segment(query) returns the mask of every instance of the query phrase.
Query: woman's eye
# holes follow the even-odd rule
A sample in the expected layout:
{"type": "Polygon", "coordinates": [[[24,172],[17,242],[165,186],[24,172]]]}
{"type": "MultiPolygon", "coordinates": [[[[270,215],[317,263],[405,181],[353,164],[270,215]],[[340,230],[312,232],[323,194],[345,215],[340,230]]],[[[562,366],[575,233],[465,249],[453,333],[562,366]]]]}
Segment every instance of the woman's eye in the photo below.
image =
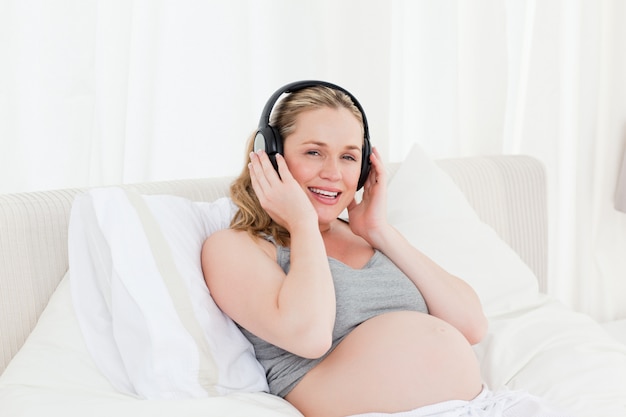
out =
{"type": "Polygon", "coordinates": [[[319,155],[319,152],[314,150],[309,150],[311,151],[307,151],[308,156],[309,155],[313,155],[314,156],[319,155]]]}
{"type": "Polygon", "coordinates": [[[344,155],[344,157],[343,158],[350,161],[355,161],[357,160],[354,156],[350,155],[344,155]]]}

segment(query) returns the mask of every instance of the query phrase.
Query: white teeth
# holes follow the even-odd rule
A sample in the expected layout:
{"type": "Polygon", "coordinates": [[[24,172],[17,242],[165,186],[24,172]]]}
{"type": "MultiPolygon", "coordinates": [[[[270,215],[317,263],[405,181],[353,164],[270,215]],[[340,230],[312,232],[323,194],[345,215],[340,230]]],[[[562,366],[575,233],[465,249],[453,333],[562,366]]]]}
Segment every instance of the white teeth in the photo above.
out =
{"type": "Polygon", "coordinates": [[[315,188],[310,188],[311,191],[318,194],[328,197],[335,198],[338,196],[338,192],[331,192],[315,188]]]}

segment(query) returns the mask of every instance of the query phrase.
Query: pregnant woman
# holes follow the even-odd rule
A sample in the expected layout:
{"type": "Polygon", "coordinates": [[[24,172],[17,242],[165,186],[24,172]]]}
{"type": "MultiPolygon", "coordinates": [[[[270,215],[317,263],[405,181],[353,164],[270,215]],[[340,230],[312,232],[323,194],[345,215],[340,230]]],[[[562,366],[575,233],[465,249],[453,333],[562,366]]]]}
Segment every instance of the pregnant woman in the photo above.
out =
{"type": "Polygon", "coordinates": [[[229,229],[212,234],[203,245],[203,268],[207,284],[218,306],[235,321],[253,345],[258,359],[265,369],[271,393],[283,397],[307,417],[333,417],[358,415],[439,416],[483,415],[522,416],[564,416],[550,410],[538,399],[522,393],[494,394],[484,386],[472,347],[486,332],[487,322],[476,294],[467,283],[445,271],[408,242],[386,219],[386,172],[376,149],[371,147],[366,117],[358,100],[340,86],[318,81],[293,82],[277,91],[265,105],[258,131],[248,140],[246,166],[231,187],[231,198],[239,208],[229,229]],[[358,203],[354,194],[362,188],[362,197],[358,203]],[[347,209],[349,221],[338,218],[347,209]]]}

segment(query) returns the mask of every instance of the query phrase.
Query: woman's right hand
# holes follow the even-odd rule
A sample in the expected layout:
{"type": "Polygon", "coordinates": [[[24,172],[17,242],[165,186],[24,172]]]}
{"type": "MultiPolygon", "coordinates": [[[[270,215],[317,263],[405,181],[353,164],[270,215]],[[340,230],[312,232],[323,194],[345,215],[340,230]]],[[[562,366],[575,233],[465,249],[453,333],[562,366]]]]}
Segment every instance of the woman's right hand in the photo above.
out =
{"type": "Polygon", "coordinates": [[[275,170],[265,151],[250,152],[250,162],[248,166],[250,174],[252,186],[262,207],[270,215],[273,220],[291,232],[296,227],[301,223],[315,222],[317,225],[317,214],[302,188],[292,175],[282,155],[277,154],[276,159],[280,175],[275,170]]]}
{"type": "Polygon", "coordinates": [[[331,345],[336,310],[334,286],[323,240],[319,229],[317,213],[305,192],[290,172],[284,159],[277,156],[280,178],[265,152],[251,154],[249,167],[252,185],[261,205],[274,220],[290,231],[290,267],[287,274],[277,262],[275,246],[263,239],[255,239],[241,230],[227,229],[213,233],[205,242],[202,253],[202,264],[206,282],[213,297],[221,309],[240,325],[259,337],[281,348],[307,358],[318,358],[327,352],[331,345]]]}

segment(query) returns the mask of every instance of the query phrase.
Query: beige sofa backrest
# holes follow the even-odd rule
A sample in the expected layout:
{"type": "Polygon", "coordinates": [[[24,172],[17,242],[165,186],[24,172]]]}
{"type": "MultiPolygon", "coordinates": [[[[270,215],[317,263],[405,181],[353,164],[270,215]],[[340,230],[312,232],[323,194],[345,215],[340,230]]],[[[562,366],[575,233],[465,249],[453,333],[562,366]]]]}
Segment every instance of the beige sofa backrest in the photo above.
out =
{"type": "MultiPolygon", "coordinates": [[[[67,238],[69,214],[74,197],[84,190],[69,189],[63,190],[17,194],[0,195],[0,374],[19,349],[32,330],[56,287],[68,269],[67,238]]],[[[492,226],[534,271],[540,281],[540,288],[544,289],[547,270],[546,196],[544,170],[537,160],[523,156],[493,156],[442,160],[437,162],[454,179],[483,220],[492,226]]],[[[124,186],[145,194],[172,194],[198,201],[213,201],[228,194],[228,187],[232,177],[215,178],[148,183],[124,186]]]]}

